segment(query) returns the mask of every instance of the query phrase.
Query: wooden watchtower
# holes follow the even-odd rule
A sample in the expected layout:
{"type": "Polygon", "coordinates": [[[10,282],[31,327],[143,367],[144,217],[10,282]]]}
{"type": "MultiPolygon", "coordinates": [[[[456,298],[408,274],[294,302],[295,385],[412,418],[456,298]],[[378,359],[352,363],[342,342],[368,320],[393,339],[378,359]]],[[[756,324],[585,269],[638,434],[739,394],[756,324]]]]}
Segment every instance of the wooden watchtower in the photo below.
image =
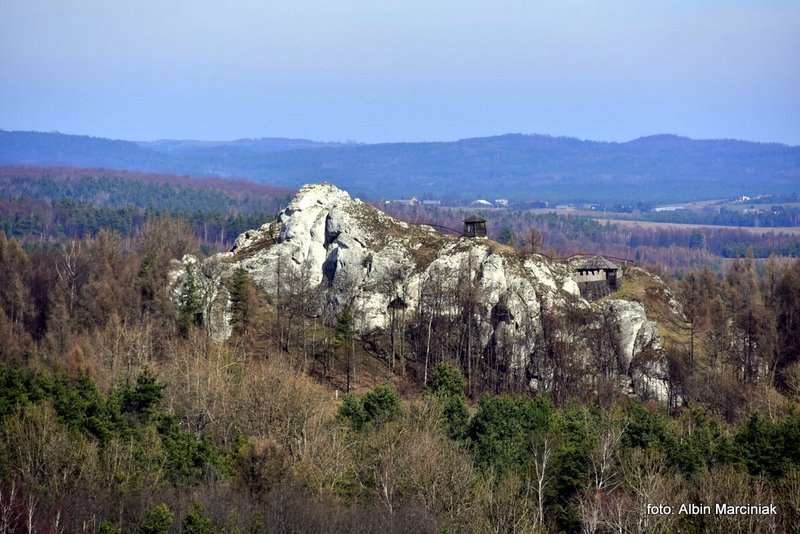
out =
{"type": "Polygon", "coordinates": [[[479,216],[475,215],[471,215],[464,220],[463,237],[486,237],[487,233],[486,224],[486,220],[479,216]]]}

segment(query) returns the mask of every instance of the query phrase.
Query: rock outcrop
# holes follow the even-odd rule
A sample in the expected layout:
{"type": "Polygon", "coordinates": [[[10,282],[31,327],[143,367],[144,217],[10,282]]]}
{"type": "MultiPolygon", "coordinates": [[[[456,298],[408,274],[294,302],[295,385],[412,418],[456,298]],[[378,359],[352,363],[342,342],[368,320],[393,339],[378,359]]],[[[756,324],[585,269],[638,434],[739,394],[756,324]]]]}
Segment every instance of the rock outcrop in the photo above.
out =
{"type": "MultiPolygon", "coordinates": [[[[569,266],[538,255],[523,256],[510,248],[484,238],[465,238],[445,235],[428,226],[408,224],[392,218],[330,184],[304,186],[275,220],[239,236],[232,250],[200,261],[190,255],[175,263],[171,278],[173,294],[178,298],[186,282],[188,270],[192,270],[193,281],[203,294],[203,319],[212,336],[220,340],[230,336],[230,300],[226,282],[238,267],[247,270],[256,286],[270,296],[293,285],[316,291],[316,314],[333,314],[345,304],[357,311],[356,329],[365,336],[389,329],[398,308],[410,317],[422,306],[431,306],[433,295],[446,289],[471,300],[470,313],[474,318],[481,350],[500,346],[515,368],[525,368],[536,349],[542,309],[557,313],[571,307],[599,317],[602,312],[615,316],[622,373],[638,395],[664,398],[663,365],[658,359],[645,365],[631,365],[644,347],[658,351],[661,345],[657,325],[647,318],[643,305],[625,300],[602,300],[591,304],[582,298],[569,266]]],[[[455,304],[438,302],[440,313],[464,313],[455,309],[455,304]]]]}

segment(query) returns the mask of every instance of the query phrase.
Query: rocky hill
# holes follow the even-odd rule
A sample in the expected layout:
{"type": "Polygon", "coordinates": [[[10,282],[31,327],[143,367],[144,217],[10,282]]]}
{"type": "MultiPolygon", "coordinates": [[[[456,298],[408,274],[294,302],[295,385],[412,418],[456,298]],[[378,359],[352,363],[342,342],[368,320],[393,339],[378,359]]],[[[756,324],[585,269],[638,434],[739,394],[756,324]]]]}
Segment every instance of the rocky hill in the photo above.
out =
{"type": "MultiPolygon", "coordinates": [[[[663,339],[658,324],[647,315],[654,302],[618,299],[619,292],[593,302],[582,297],[570,265],[538,255],[526,255],[487,239],[450,236],[424,225],[412,225],[396,220],[330,184],[304,185],[277,219],[239,236],[233,249],[200,261],[191,255],[175,261],[171,277],[173,295],[179,301],[188,284],[201,289],[203,322],[217,340],[231,336],[229,281],[237,269],[245,269],[256,287],[269,297],[294,294],[310,303],[304,313],[332,324],[345,307],[354,317],[354,327],[362,341],[368,340],[387,354],[405,351],[410,361],[420,361],[431,352],[431,345],[451,340],[445,349],[484,363],[535,388],[552,388],[565,355],[577,354],[584,360],[603,358],[611,363],[603,366],[620,388],[645,398],[664,399],[667,394],[663,339]]],[[[649,274],[650,284],[660,287],[659,316],[680,322],[680,312],[663,283],[649,274]]]]}

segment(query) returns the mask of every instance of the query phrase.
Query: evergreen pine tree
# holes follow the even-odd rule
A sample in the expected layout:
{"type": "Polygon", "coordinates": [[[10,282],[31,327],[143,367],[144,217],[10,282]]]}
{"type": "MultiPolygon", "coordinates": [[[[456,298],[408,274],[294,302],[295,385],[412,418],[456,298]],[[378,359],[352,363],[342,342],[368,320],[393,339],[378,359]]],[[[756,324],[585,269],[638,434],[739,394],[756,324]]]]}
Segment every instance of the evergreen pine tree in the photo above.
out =
{"type": "Polygon", "coordinates": [[[178,315],[178,321],[179,327],[183,333],[187,332],[191,326],[201,324],[202,320],[201,314],[202,308],[202,302],[199,287],[194,270],[194,265],[189,264],[186,269],[186,277],[184,281],[179,300],[178,315]]]}
{"type": "Polygon", "coordinates": [[[231,311],[230,324],[235,335],[245,336],[250,332],[254,319],[256,304],[256,298],[255,289],[249,275],[245,269],[239,266],[234,273],[229,284],[229,292],[231,304],[231,311]]]}
{"type": "Polygon", "coordinates": [[[215,534],[220,531],[214,527],[209,518],[204,515],[202,509],[196,503],[185,517],[181,527],[184,534],[215,534]]]}
{"type": "Polygon", "coordinates": [[[162,503],[149,509],[144,515],[138,531],[141,534],[167,534],[171,528],[174,517],[168,506],[162,503]]]}
{"type": "Polygon", "coordinates": [[[337,350],[342,350],[346,353],[347,369],[347,380],[346,389],[349,394],[352,380],[353,349],[352,345],[353,341],[353,318],[349,305],[339,313],[335,327],[335,346],[337,350]]]}

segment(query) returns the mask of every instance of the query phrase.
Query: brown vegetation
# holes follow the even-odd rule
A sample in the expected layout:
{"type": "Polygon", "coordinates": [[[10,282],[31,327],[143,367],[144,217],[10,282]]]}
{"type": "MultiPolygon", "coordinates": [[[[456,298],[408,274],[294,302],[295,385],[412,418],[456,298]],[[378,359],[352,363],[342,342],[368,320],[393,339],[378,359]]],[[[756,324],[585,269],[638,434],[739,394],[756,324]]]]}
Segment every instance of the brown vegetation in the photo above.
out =
{"type": "MultiPolygon", "coordinates": [[[[622,398],[616,383],[617,348],[609,324],[597,325],[577,309],[563,316],[544,306],[523,319],[537,345],[523,369],[510,365],[510,355],[498,350],[479,351],[475,283],[468,263],[455,273],[438,273],[427,279],[415,314],[399,312],[393,330],[359,338],[351,327],[359,312],[310,314],[316,294],[305,277],[282,277],[280,291],[268,297],[255,290],[244,275],[229,288],[234,300],[231,340],[217,344],[197,321],[190,297],[175,303],[167,292],[169,261],[199,248],[186,224],[161,217],[148,223],[137,238],[124,238],[108,232],[51,247],[27,249],[0,233],[0,357],[4,381],[0,386],[0,532],[135,531],[166,517],[168,529],[188,531],[200,512],[213,528],[229,531],[308,532],[540,532],[788,531],[800,518],[796,401],[798,393],[800,266],[796,263],[739,261],[725,276],[696,271],[674,282],[687,319],[670,344],[671,418],[662,408],[622,398]],[[646,503],[676,504],[685,501],[778,502],[779,516],[681,518],[646,514],[646,503]],[[370,390],[378,382],[392,382],[413,393],[395,407],[391,389],[370,390]],[[391,407],[379,418],[377,408],[356,403],[370,394],[391,407]],[[529,381],[544,378],[537,398],[530,394],[529,381]],[[360,397],[337,396],[336,390],[363,393],[360,397]],[[577,349],[590,343],[588,359],[577,349]],[[364,412],[341,410],[347,402],[364,412]]],[[[665,302],[647,273],[630,271],[621,291],[653,308],[665,302]]]]}

